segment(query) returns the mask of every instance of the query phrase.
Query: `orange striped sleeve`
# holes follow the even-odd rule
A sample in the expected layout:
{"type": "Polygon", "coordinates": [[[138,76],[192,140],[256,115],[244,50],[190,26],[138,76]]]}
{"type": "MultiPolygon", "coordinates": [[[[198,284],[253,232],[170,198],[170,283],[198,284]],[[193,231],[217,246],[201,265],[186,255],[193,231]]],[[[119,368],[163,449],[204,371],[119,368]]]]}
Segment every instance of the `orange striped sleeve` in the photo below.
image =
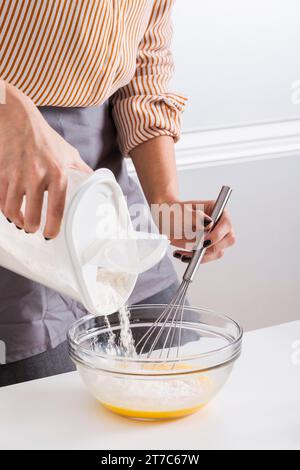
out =
{"type": "Polygon", "coordinates": [[[174,69],[174,64],[171,51],[172,27],[172,21],[171,16],[174,0],[155,0],[147,28],[138,50],[135,75],[128,84],[118,90],[111,98],[113,110],[113,117],[118,131],[120,148],[124,156],[128,156],[131,150],[140,144],[156,137],[164,135],[172,136],[176,143],[180,136],[181,116],[187,100],[184,96],[171,92],[168,88],[174,69]]]}

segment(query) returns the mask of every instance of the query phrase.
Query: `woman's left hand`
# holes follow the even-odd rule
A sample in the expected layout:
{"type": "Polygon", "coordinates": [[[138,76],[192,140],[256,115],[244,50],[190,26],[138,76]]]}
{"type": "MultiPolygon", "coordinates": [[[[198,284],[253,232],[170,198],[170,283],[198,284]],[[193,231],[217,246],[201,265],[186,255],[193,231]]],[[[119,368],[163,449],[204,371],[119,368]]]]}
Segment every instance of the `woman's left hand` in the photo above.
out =
{"type": "MultiPolygon", "coordinates": [[[[192,219],[191,217],[193,227],[200,227],[200,229],[204,235],[203,243],[207,248],[202,262],[204,263],[216,260],[222,258],[226,249],[235,244],[235,236],[229,214],[227,210],[225,210],[222,216],[214,228],[212,230],[208,220],[216,201],[192,201],[180,202],[176,201],[170,204],[179,204],[182,208],[183,213],[186,204],[192,211],[192,219]],[[203,210],[196,209],[201,206],[203,210]]],[[[172,232],[169,237],[172,245],[181,248],[173,253],[173,256],[187,263],[190,259],[192,255],[191,244],[196,243],[196,238],[191,239],[184,236],[180,239],[173,237],[172,232]]],[[[189,231],[186,227],[183,231],[183,235],[189,231]]]]}
{"type": "Polygon", "coordinates": [[[222,257],[226,249],[235,243],[235,238],[229,214],[226,210],[211,233],[209,222],[206,218],[212,213],[215,201],[180,201],[174,145],[174,139],[170,136],[159,136],[137,146],[131,152],[131,156],[146,198],[150,206],[153,218],[159,228],[160,232],[169,237],[170,243],[180,249],[174,252],[174,256],[188,262],[197,238],[204,232],[204,241],[208,246],[202,262],[217,260],[222,257]],[[177,223],[173,223],[172,207],[178,215],[177,223]]]}

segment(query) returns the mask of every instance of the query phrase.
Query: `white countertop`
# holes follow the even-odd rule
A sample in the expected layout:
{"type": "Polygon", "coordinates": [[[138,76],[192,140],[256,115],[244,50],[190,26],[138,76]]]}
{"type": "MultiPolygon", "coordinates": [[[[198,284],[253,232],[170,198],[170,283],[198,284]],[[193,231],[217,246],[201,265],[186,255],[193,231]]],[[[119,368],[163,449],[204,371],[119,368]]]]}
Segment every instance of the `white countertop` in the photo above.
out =
{"type": "Polygon", "coordinates": [[[76,372],[0,389],[0,449],[98,449],[102,450],[127,449],[144,449],[148,450],[165,449],[300,449],[300,364],[297,364],[300,353],[292,361],[293,348],[300,339],[300,321],[246,333],[245,335],[243,353],[234,370],[229,382],[214,401],[197,414],[180,420],[160,423],[130,421],[106,411],[88,394],[76,372]]]}

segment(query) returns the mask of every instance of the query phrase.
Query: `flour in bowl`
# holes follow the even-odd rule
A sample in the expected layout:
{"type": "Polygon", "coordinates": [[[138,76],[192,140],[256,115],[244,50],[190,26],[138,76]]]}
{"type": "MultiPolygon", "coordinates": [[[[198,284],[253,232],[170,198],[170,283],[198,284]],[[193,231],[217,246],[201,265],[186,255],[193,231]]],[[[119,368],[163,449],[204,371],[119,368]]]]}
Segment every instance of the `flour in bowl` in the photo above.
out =
{"type": "MultiPolygon", "coordinates": [[[[217,390],[212,374],[195,374],[179,377],[156,376],[151,377],[146,375],[144,378],[140,377],[130,376],[126,377],[103,374],[99,371],[82,368],[80,371],[82,377],[88,388],[96,398],[98,400],[107,407],[128,416],[136,416],[138,412],[145,411],[151,419],[151,412],[154,412],[153,418],[163,418],[168,412],[170,417],[176,417],[179,410],[183,411],[182,415],[189,414],[192,408],[195,411],[208,402],[217,390]]],[[[130,372],[130,365],[128,364],[127,371],[130,372]]],[[[141,364],[141,372],[144,366],[141,364]]],[[[155,370],[155,366],[153,366],[153,373],[155,370]]]]}

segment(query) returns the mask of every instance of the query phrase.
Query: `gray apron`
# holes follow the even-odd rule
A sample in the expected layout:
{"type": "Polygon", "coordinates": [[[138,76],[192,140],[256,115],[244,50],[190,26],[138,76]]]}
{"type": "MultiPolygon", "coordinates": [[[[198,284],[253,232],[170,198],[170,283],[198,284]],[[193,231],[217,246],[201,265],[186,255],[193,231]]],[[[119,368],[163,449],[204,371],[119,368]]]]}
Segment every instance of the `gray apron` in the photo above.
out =
{"type": "MultiPolygon", "coordinates": [[[[18,275],[0,267],[0,339],[6,343],[6,363],[12,363],[36,355],[56,347],[66,339],[66,333],[69,327],[74,321],[87,313],[82,305],[68,297],[62,295],[39,284],[18,275]]],[[[102,106],[90,108],[69,108],[41,107],[40,110],[47,121],[62,137],[77,149],[85,162],[94,169],[102,167],[111,169],[115,175],[127,199],[128,206],[138,203],[144,203],[144,198],[138,184],[128,176],[125,162],[118,148],[116,130],[112,119],[110,106],[106,103],[102,106]]],[[[129,304],[137,303],[144,299],[154,295],[172,285],[177,279],[175,272],[169,259],[165,257],[158,265],[139,276],[135,289],[129,300],[129,304]]]]}

